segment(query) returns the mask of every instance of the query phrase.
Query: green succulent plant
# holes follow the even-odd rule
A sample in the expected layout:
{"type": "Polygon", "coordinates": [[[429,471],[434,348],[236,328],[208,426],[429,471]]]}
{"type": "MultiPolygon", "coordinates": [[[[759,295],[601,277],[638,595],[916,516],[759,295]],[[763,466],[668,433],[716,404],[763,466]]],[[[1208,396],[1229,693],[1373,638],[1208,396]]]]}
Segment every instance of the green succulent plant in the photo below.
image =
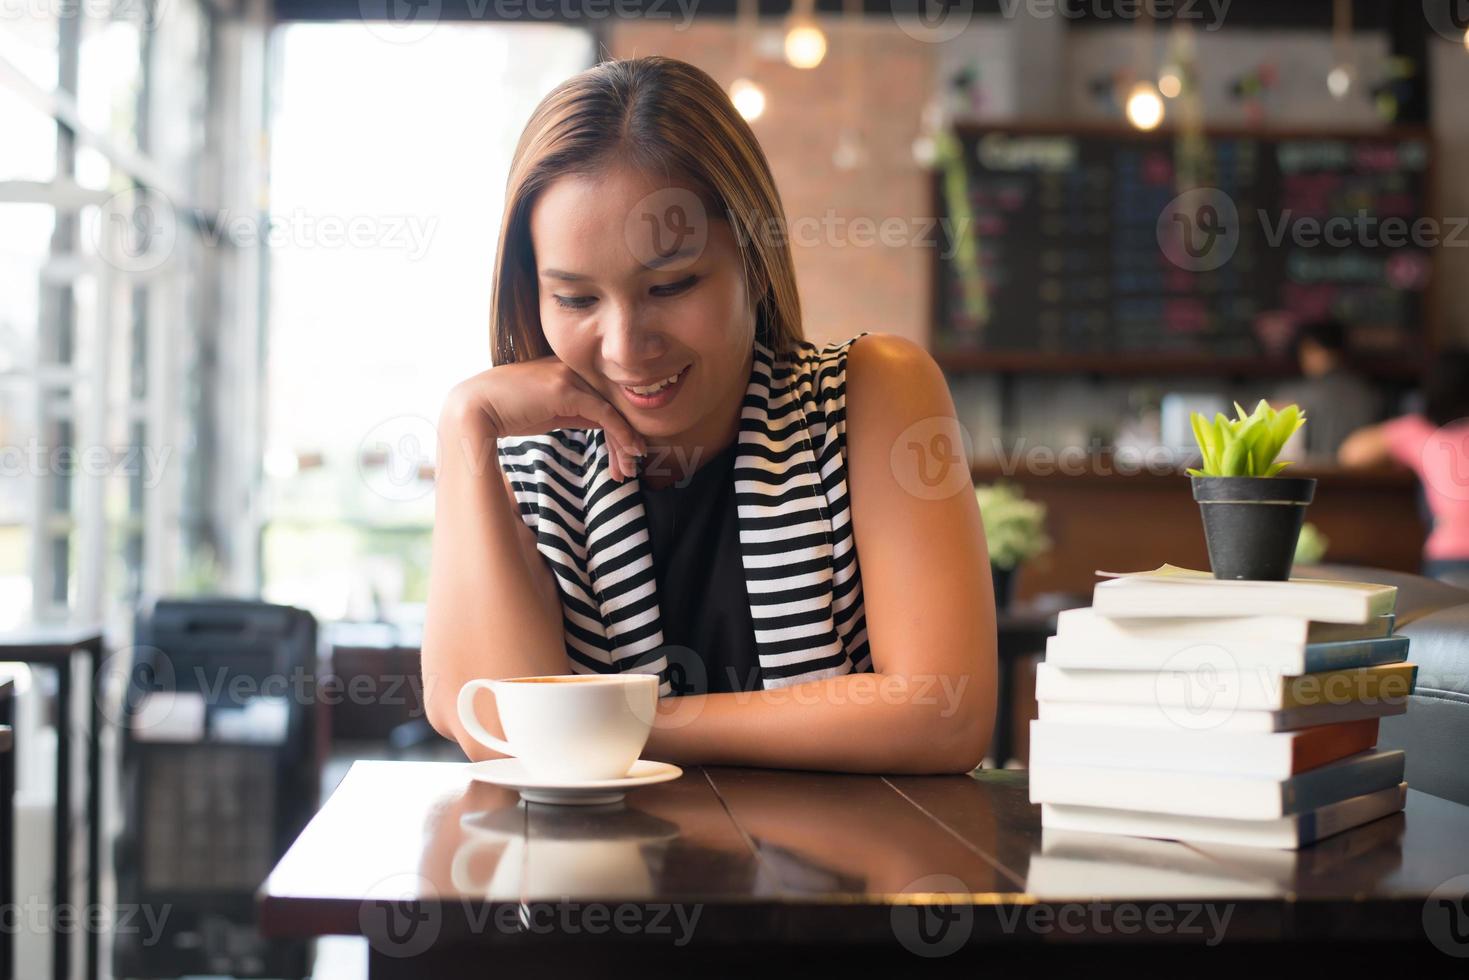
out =
{"type": "Polygon", "coordinates": [[[1012,569],[1050,548],[1051,541],[1045,530],[1046,507],[1043,503],[1026,499],[1018,488],[1004,482],[979,486],[975,490],[984,527],[991,564],[1003,569],[1012,569]]]}
{"type": "Polygon", "coordinates": [[[1262,399],[1248,417],[1242,406],[1235,402],[1237,417],[1232,420],[1217,412],[1212,423],[1199,413],[1190,413],[1195,437],[1202,455],[1202,467],[1186,470],[1191,476],[1222,477],[1273,477],[1288,465],[1288,461],[1276,462],[1276,457],[1288,440],[1307,420],[1297,404],[1276,412],[1262,399]]]}

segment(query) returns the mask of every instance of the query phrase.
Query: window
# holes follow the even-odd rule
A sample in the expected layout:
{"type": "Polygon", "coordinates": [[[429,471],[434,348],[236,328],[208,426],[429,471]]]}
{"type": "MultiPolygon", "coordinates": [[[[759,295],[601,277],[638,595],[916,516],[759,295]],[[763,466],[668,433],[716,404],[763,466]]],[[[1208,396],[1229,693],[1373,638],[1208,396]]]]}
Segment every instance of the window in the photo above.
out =
{"type": "Polygon", "coordinates": [[[263,554],[265,597],[309,609],[321,618],[414,618],[412,607],[425,599],[432,514],[433,421],[450,386],[489,365],[488,315],[493,263],[509,162],[524,123],[540,98],[560,81],[593,63],[593,40],[583,29],[545,25],[439,24],[427,33],[396,34],[385,26],[301,24],[281,29],[278,85],[271,130],[270,272],[263,554]]]}
{"type": "Polygon", "coordinates": [[[0,127],[7,147],[0,157],[0,630],[30,620],[125,624],[144,591],[181,591],[192,540],[178,531],[189,513],[180,498],[190,474],[206,465],[181,398],[182,380],[197,368],[193,341],[203,319],[195,298],[221,263],[200,263],[204,241],[185,217],[200,203],[180,174],[195,180],[204,167],[199,143],[169,144],[168,136],[204,130],[204,107],[158,85],[187,79],[197,101],[205,94],[207,17],[198,0],[177,0],[158,23],[146,21],[142,7],[79,5],[58,18],[58,4],[37,4],[9,19],[0,35],[0,127]],[[159,249],[163,214],[183,230],[159,249]],[[67,63],[77,66],[74,79],[57,74],[67,63]]]}

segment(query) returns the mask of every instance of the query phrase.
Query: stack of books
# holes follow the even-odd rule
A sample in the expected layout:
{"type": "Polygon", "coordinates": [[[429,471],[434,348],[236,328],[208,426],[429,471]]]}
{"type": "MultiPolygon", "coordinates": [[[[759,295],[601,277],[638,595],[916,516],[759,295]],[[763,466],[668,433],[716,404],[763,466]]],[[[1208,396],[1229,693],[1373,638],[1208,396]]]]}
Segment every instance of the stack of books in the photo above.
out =
{"type": "Polygon", "coordinates": [[[1401,810],[1406,798],[1403,751],[1377,750],[1379,719],[1404,712],[1416,677],[1405,637],[1393,635],[1396,588],[1374,584],[1295,578],[1285,582],[1215,580],[1207,573],[1165,566],[1155,571],[1110,577],[1095,587],[1092,607],[1063,611],[1037,675],[1038,719],[1031,726],[1030,793],[1047,828],[1292,849],[1401,810]]]}

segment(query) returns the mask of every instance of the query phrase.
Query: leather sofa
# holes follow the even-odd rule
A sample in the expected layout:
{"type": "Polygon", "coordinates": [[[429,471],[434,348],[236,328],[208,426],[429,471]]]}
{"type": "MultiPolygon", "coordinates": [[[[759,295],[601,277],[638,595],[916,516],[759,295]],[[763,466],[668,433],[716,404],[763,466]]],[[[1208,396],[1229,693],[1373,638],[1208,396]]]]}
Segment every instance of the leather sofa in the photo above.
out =
{"type": "Polygon", "coordinates": [[[1410,637],[1409,660],[1419,666],[1407,713],[1382,720],[1378,747],[1406,750],[1406,780],[1413,789],[1469,805],[1469,591],[1419,576],[1364,567],[1324,565],[1296,568],[1294,576],[1350,579],[1396,585],[1398,592],[1396,633],[1410,637]]]}

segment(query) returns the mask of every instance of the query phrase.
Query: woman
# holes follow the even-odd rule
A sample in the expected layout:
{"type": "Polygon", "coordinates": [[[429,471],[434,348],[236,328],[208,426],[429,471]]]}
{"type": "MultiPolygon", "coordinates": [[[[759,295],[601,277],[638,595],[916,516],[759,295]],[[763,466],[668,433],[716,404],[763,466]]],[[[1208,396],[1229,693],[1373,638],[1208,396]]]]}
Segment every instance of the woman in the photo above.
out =
{"type": "Polygon", "coordinates": [[[1394,460],[1416,471],[1433,523],[1424,547],[1423,574],[1469,588],[1469,351],[1447,351],[1437,354],[1424,382],[1424,412],[1404,415],[1354,432],[1341,446],[1338,459],[1343,465],[1355,467],[1379,466],[1394,460]]]}
{"type": "MultiPolygon", "coordinates": [[[[560,85],[534,111],[511,164],[492,306],[493,367],[455,386],[442,410],[434,544],[423,653],[428,719],[475,760],[497,756],[464,733],[455,711],[456,692],[470,678],[625,671],[658,673],[663,696],[644,757],[678,762],[897,773],[965,772],[980,764],[995,717],[995,617],[985,539],[943,374],[921,347],[876,334],[821,348],[806,343],[779,195],[752,131],[709,75],[680,61],[652,57],[599,64],[560,85]]],[[[490,698],[477,709],[490,732],[500,733],[490,698]]]]}

